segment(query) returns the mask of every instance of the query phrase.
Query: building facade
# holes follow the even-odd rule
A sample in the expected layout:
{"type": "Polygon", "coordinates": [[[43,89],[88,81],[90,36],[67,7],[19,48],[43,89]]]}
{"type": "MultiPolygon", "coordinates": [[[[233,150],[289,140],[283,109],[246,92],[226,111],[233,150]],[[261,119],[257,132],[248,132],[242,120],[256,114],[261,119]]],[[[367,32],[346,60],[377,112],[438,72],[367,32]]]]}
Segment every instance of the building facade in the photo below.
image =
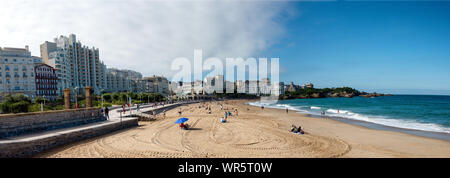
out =
{"type": "Polygon", "coordinates": [[[10,94],[10,95],[17,94],[23,94],[34,99],[36,96],[35,76],[34,67],[35,63],[40,63],[42,58],[31,56],[31,53],[26,45],[25,48],[0,48],[0,97],[3,99],[5,95],[10,94]]]}
{"type": "Polygon", "coordinates": [[[145,91],[145,88],[144,83],[142,80],[142,74],[138,72],[130,70],[126,70],[113,68],[108,68],[107,71],[107,85],[106,83],[107,88],[105,92],[141,92],[145,91]]]}
{"type": "Polygon", "coordinates": [[[107,80],[106,65],[100,60],[99,53],[99,49],[94,47],[90,48],[86,46],[82,45],[82,43],[76,40],[76,36],[72,33],[69,37],[63,36],[54,39],[54,42],[45,42],[40,46],[42,59],[44,63],[54,68],[58,79],[58,94],[61,95],[64,88],[83,88],[87,86],[90,86],[94,88],[94,92],[98,94],[107,88],[107,80]]]}
{"type": "Polygon", "coordinates": [[[154,93],[159,93],[163,95],[168,95],[169,93],[169,83],[166,77],[153,75],[154,76],[142,78],[144,79],[141,80],[144,82],[145,88],[145,92],[154,93]]]}
{"type": "Polygon", "coordinates": [[[35,76],[36,96],[38,97],[42,97],[49,100],[54,100],[57,98],[58,94],[58,78],[57,78],[55,69],[50,66],[46,64],[41,64],[37,63],[39,64],[35,64],[34,70],[35,72],[35,76]]]}

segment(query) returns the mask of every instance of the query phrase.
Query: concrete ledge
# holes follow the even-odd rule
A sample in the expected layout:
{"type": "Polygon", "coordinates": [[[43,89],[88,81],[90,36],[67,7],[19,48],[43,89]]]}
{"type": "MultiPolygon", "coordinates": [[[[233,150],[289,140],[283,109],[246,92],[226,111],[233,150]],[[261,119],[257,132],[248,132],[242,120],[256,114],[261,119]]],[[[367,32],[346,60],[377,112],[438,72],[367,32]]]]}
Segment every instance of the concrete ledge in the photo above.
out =
{"type": "Polygon", "coordinates": [[[99,108],[84,108],[80,109],[61,110],[41,112],[23,113],[11,114],[0,114],[0,138],[4,138],[26,134],[39,132],[75,126],[90,123],[106,120],[101,112],[99,108]]]}
{"type": "Polygon", "coordinates": [[[37,134],[23,136],[10,138],[6,140],[0,140],[0,157],[5,158],[13,158],[30,157],[37,153],[59,146],[69,143],[74,142],[101,135],[125,128],[133,127],[138,125],[138,118],[123,118],[122,122],[120,121],[106,121],[102,122],[64,129],[55,130],[37,134]]]}

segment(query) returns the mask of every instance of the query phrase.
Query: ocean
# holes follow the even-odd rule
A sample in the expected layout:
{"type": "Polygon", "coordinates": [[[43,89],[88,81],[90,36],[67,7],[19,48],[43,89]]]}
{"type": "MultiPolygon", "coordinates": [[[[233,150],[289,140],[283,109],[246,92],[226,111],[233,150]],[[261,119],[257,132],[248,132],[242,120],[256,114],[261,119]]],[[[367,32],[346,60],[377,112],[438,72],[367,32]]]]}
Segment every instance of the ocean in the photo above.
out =
{"type": "Polygon", "coordinates": [[[444,137],[448,137],[450,133],[450,96],[422,95],[395,95],[393,96],[386,96],[370,98],[359,97],[347,98],[328,98],[306,99],[282,100],[275,104],[268,104],[257,102],[248,103],[249,105],[258,106],[264,105],[265,107],[283,109],[288,108],[297,112],[321,117],[321,113],[325,111],[325,116],[336,118],[346,119],[350,121],[360,121],[366,123],[371,123],[396,128],[429,132],[444,133],[444,137]]]}

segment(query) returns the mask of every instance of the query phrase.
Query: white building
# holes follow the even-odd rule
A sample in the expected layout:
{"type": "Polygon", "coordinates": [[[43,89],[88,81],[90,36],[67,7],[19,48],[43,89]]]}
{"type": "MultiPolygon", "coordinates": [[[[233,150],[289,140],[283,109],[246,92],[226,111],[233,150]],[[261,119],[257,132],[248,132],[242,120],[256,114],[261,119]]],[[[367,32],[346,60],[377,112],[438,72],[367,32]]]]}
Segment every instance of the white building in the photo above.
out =
{"type": "Polygon", "coordinates": [[[41,61],[40,57],[31,56],[31,53],[26,45],[25,48],[10,48],[8,47],[0,48],[0,97],[4,98],[3,97],[7,94],[23,94],[32,98],[36,97],[35,74],[34,68],[36,63],[40,63],[41,61]]]}
{"type": "Polygon", "coordinates": [[[153,75],[154,76],[142,78],[144,79],[141,80],[144,82],[145,88],[145,92],[154,93],[159,93],[166,96],[167,95],[169,94],[169,83],[166,77],[153,75]]]}
{"type": "Polygon", "coordinates": [[[82,45],[80,41],[76,41],[76,35],[72,34],[68,36],[70,37],[62,36],[54,39],[54,42],[45,42],[40,46],[42,59],[44,63],[54,68],[58,77],[58,88],[59,94],[62,94],[62,90],[66,88],[83,88],[87,86],[90,86],[94,88],[94,92],[98,94],[103,90],[107,88],[106,73],[106,65],[99,58],[99,49],[94,47],[90,48],[82,45]]]}
{"type": "Polygon", "coordinates": [[[112,68],[108,68],[107,71],[107,88],[103,91],[108,92],[141,92],[145,91],[144,84],[145,83],[141,80],[142,78],[142,74],[138,72],[132,70],[120,69],[112,68]]]}

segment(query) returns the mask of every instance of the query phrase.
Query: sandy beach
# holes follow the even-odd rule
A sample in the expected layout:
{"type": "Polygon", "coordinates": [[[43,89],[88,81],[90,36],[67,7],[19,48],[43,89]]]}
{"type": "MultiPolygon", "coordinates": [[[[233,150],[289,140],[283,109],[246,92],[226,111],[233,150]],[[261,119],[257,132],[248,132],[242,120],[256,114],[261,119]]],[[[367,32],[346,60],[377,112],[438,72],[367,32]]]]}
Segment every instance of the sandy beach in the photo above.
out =
{"type": "Polygon", "coordinates": [[[421,137],[397,132],[371,129],[360,126],[348,124],[330,119],[309,117],[292,111],[287,113],[283,110],[257,107],[246,105],[244,100],[222,101],[224,109],[238,109],[238,116],[233,112],[227,123],[221,123],[220,118],[224,116],[224,111],[220,109],[219,102],[190,104],[182,107],[182,116],[178,114],[178,108],[168,111],[165,119],[161,114],[156,121],[140,122],[138,127],[120,131],[99,137],[63,146],[35,156],[37,157],[64,158],[133,158],[137,157],[164,158],[194,157],[199,158],[213,157],[226,158],[240,158],[244,157],[257,158],[323,158],[348,157],[352,158],[363,157],[401,158],[418,157],[450,157],[450,141],[421,137]],[[182,130],[173,122],[180,117],[188,117],[192,130],[182,130]],[[292,124],[299,125],[305,130],[306,134],[300,135],[289,132],[292,124]],[[211,106],[212,113],[208,114],[204,106],[211,106]]]}

